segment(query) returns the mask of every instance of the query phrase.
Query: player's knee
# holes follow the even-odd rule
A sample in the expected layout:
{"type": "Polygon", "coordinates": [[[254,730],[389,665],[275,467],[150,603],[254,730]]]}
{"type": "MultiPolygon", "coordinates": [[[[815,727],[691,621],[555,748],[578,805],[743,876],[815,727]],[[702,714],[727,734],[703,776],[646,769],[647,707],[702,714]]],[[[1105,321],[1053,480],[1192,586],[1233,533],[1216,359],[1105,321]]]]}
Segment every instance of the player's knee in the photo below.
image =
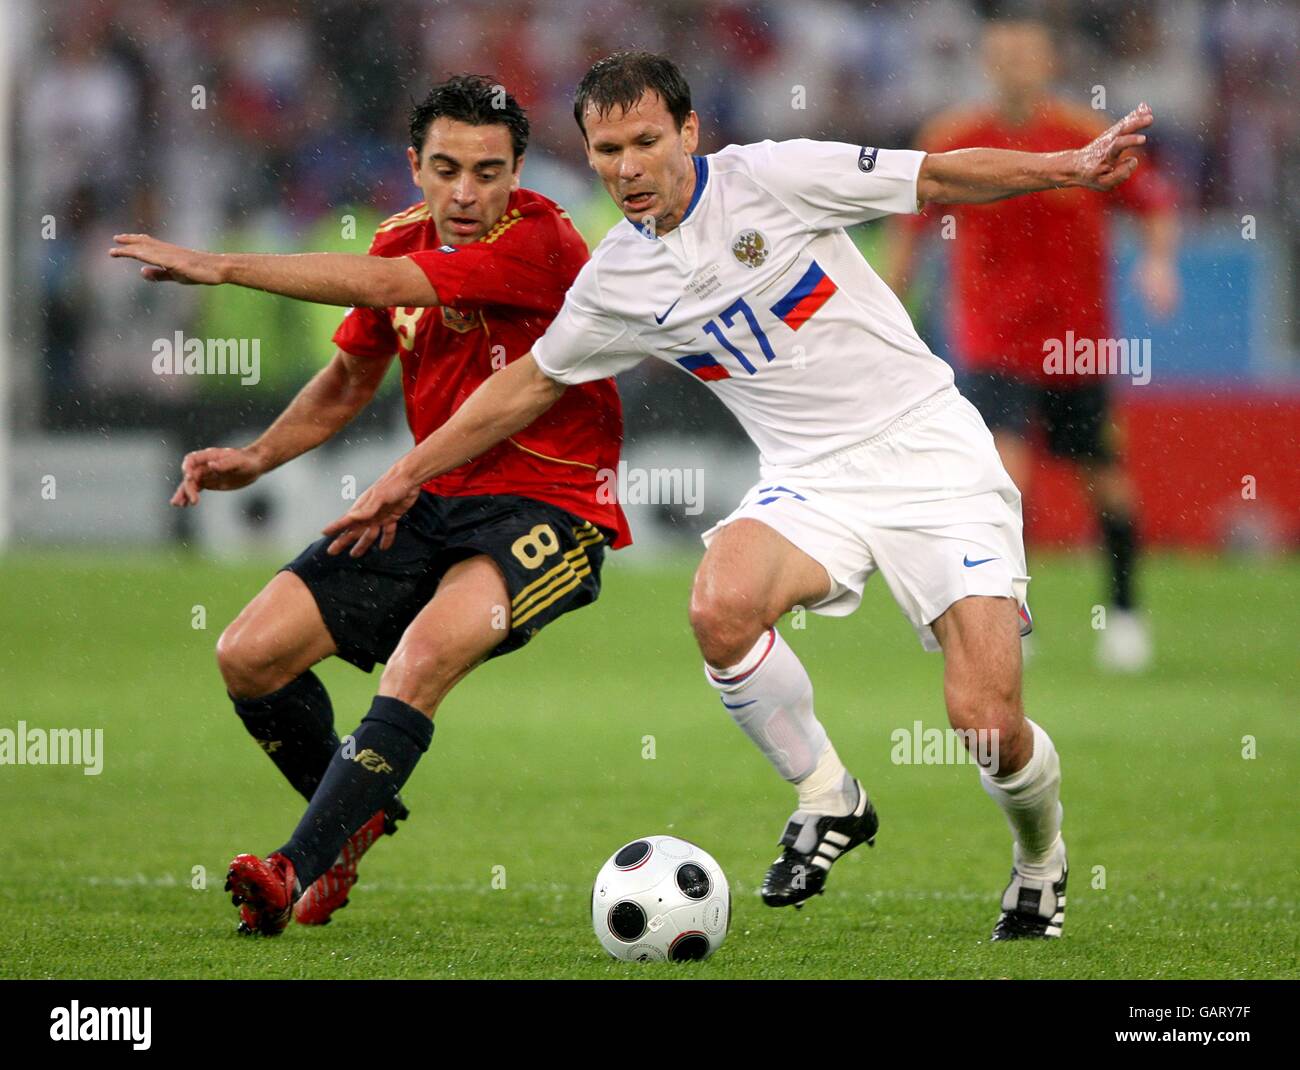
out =
{"type": "Polygon", "coordinates": [[[219,638],[215,650],[218,666],[229,693],[238,698],[255,698],[269,693],[278,687],[274,660],[266,648],[236,622],[225,629],[219,638]]]}
{"type": "Polygon", "coordinates": [[[944,689],[950,724],[955,730],[975,729],[980,730],[1007,729],[1023,718],[1018,684],[1011,680],[1000,680],[995,678],[966,683],[950,684],[944,689]]]}
{"type": "Polygon", "coordinates": [[[950,726],[963,736],[969,746],[973,740],[983,748],[995,741],[1002,765],[1016,767],[1019,754],[1030,738],[1021,704],[1018,684],[1011,680],[987,679],[967,684],[947,687],[945,694],[950,726]]]}
{"type": "Polygon", "coordinates": [[[750,605],[740,598],[697,590],[692,596],[689,613],[691,625],[704,660],[712,666],[725,667],[738,663],[758,639],[765,625],[750,605]]]}

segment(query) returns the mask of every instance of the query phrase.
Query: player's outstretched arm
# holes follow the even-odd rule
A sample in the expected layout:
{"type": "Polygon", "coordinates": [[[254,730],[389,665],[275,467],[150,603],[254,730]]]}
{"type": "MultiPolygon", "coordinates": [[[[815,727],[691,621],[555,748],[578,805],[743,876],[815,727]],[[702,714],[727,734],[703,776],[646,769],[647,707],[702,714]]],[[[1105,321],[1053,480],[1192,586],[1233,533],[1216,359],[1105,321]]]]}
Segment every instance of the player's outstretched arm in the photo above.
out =
{"type": "Polygon", "coordinates": [[[350,556],[360,557],[378,540],[381,551],[392,545],[398,519],[416,502],[422,483],[466,463],[533,422],[559,399],[566,387],[545,375],[530,353],[490,376],[456,411],[449,420],[400,459],[356,501],[349,511],[323,529],[323,534],[336,537],[327,550],[334,555],[351,546],[350,556]]]}
{"type": "Polygon", "coordinates": [[[172,506],[185,507],[196,505],[203,490],[232,490],[247,486],[267,472],[322,444],[349,423],[373,398],[392,359],[360,358],[337,349],[334,358],[303,388],[270,428],[249,445],[241,448],[212,447],[188,453],[182,461],[182,479],[171,499],[172,506]]]}
{"type": "Polygon", "coordinates": [[[1079,187],[1106,192],[1128,179],[1139,165],[1134,150],[1147,141],[1142,131],[1154,121],[1150,107],[1143,103],[1082,148],[1051,153],[1032,153],[986,148],[965,149],[926,155],[917,178],[918,201],[943,203],[983,203],[1052,188],[1079,187]]]}
{"type": "Polygon", "coordinates": [[[118,234],[109,256],[136,259],[145,265],[140,272],[148,281],[211,285],[232,284],[322,304],[383,308],[400,306],[429,307],[440,305],[437,293],[422,270],[406,257],[385,257],[340,253],[270,254],[204,252],[171,244],[144,234],[118,234]]]}

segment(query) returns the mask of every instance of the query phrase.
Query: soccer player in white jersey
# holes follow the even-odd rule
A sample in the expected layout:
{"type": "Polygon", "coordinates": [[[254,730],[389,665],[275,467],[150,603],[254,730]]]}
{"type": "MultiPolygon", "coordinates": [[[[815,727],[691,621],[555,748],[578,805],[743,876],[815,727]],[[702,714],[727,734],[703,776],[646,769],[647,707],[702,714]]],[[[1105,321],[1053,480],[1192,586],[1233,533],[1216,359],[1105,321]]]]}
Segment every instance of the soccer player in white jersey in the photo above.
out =
{"type": "MultiPolygon", "coordinates": [[[[629,51],[597,61],[578,86],[574,108],[591,164],[624,214],[580,272],[560,313],[529,354],[490,377],[447,422],[403,457],[326,530],[338,548],[384,540],[429,478],[462,464],[537,419],[569,386],[614,375],[648,358],[663,360],[706,383],[736,415],[760,450],[761,479],[732,514],[704,535],[707,549],[695,579],[689,611],[708,677],[731,716],[799,796],[761,890],[769,906],[796,905],[821,891],[833,861],[876,834],[877,817],[859,781],[846,770],[815,712],[810,677],[775,625],[796,604],[836,617],[854,611],[869,577],[878,570],[927,650],[942,650],[948,718],[980,760],[982,786],[1004,812],[1013,833],[1013,867],[993,939],[1060,936],[1068,865],[1061,835],[1060,766],[1050,736],[1022,710],[1020,634],[1029,627],[1020,501],[978,413],[954,388],[952,370],[922,343],[897,298],[860,256],[843,228],[892,213],[913,213],[927,202],[975,203],[1065,186],[1109,191],[1131,175],[1152,114],[1144,105],[1085,146],[1050,154],[978,148],[934,154],[803,140],[729,147],[708,157],[696,156],[699,126],[684,77],[668,59],[629,51]]],[[[431,306],[439,299],[424,272],[407,260],[312,254],[295,258],[295,283],[277,293],[358,304],[379,291],[388,305],[431,306]]],[[[183,278],[186,264],[173,246],[157,264],[183,278]]]]}

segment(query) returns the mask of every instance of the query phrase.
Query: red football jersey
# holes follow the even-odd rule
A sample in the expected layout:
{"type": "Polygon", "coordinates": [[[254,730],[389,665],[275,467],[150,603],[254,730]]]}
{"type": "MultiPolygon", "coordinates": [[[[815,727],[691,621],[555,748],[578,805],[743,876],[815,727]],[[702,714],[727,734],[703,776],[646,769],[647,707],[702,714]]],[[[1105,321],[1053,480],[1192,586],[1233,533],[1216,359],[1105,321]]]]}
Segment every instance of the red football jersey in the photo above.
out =
{"type": "MultiPolygon", "coordinates": [[[[362,358],[400,356],[408,424],[417,444],[442,425],[491,373],[527,353],[558,312],[567,290],[588,257],[586,246],[565,212],[549,199],[522,188],[511,194],[505,213],[481,240],[462,246],[443,245],[423,201],[379,225],[369,252],[380,257],[408,256],[423,269],[443,303],[438,308],[351,309],[333,337],[340,349],[362,358]]],[[[513,494],[550,502],[614,533],[614,549],[632,541],[623,510],[608,492],[611,477],[601,478],[601,472],[617,470],[622,436],[621,403],[612,378],[569,387],[556,404],[528,427],[475,459],[424,484],[426,491],[443,496],[513,494]]]]}
{"type": "MultiPolygon", "coordinates": [[[[1107,211],[1116,206],[1146,214],[1173,205],[1172,192],[1146,159],[1132,177],[1108,194],[1082,189],[1051,190],[980,205],[930,204],[912,223],[917,226],[951,214],[956,222],[950,259],[953,343],[968,367],[979,370],[998,370],[1030,381],[1044,381],[1044,342],[1073,331],[1076,338],[1102,339],[1112,336],[1107,277],[1112,264],[1107,237],[1107,211]]],[[[1038,109],[1024,125],[1014,126],[991,108],[975,109],[955,116],[922,136],[921,149],[935,153],[970,147],[990,147],[1032,152],[1048,152],[1081,147],[1105,128],[1103,119],[1077,106],[1051,100],[1038,109]]]]}

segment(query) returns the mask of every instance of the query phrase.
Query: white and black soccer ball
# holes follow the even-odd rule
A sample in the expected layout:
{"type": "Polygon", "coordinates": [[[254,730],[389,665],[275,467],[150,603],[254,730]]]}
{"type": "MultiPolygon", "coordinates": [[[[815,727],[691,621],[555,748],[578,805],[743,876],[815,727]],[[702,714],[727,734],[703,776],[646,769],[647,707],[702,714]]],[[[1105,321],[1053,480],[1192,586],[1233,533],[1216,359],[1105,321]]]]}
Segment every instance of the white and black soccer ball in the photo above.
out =
{"type": "Polygon", "coordinates": [[[600,944],[615,958],[630,961],[682,961],[708,958],[723,942],[730,924],[730,890],[722,869],[708,853],[692,843],[672,836],[649,836],[632,841],[615,852],[598,873],[592,892],[592,922],[600,944]]]}

